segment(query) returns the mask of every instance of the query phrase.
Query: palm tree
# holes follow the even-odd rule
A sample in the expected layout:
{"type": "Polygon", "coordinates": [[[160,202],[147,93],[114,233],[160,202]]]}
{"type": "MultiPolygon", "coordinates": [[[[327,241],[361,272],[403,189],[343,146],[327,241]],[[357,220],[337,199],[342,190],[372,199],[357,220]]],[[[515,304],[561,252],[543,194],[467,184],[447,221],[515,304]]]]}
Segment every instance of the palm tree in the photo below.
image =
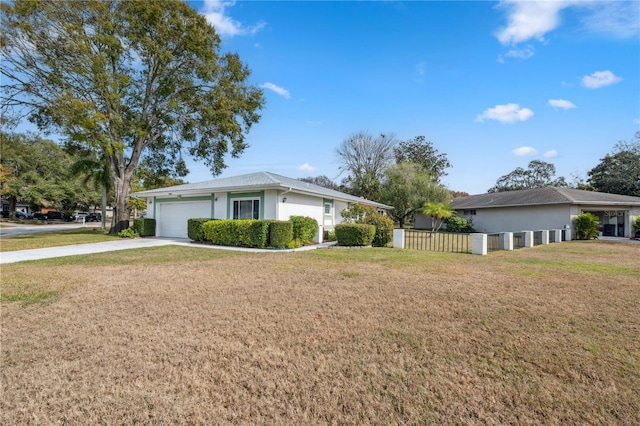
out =
{"type": "Polygon", "coordinates": [[[455,214],[455,210],[451,206],[438,202],[427,202],[424,206],[421,213],[432,218],[432,227],[435,232],[438,232],[445,220],[449,218],[455,214]]]}

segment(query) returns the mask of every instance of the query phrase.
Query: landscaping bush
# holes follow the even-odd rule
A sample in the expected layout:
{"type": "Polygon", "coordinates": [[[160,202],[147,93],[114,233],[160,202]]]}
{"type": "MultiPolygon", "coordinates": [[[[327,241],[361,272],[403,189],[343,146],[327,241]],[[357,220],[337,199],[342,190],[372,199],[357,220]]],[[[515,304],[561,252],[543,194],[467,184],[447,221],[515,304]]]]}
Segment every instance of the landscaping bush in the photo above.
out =
{"type": "Polygon", "coordinates": [[[324,236],[323,241],[328,242],[332,241],[336,241],[336,236],[335,231],[332,230],[330,231],[325,230],[324,232],[324,236]]]}
{"type": "Polygon", "coordinates": [[[125,229],[124,229],[117,234],[120,238],[136,238],[140,236],[134,227],[129,227],[125,229]]]}
{"type": "Polygon", "coordinates": [[[188,238],[196,242],[205,242],[205,237],[203,227],[204,223],[213,220],[208,218],[192,218],[188,220],[188,238]]]}
{"type": "Polygon", "coordinates": [[[134,231],[142,237],[155,236],[156,220],[151,218],[136,218],[134,220],[133,227],[134,231]]]}
{"type": "Polygon", "coordinates": [[[574,218],[573,220],[576,230],[576,235],[577,239],[581,240],[585,239],[587,240],[595,238],[598,236],[598,227],[599,223],[598,218],[594,215],[590,213],[583,213],[574,218]]]}
{"type": "Polygon", "coordinates": [[[367,216],[362,222],[357,222],[375,226],[375,234],[372,243],[373,247],[386,247],[393,241],[393,236],[394,222],[390,217],[379,213],[367,216]]]}
{"type": "Polygon", "coordinates": [[[291,216],[290,221],[293,226],[293,239],[300,239],[302,246],[307,244],[312,243],[318,229],[318,224],[316,220],[312,218],[308,217],[298,216],[291,216]]]}
{"type": "Polygon", "coordinates": [[[263,248],[267,246],[269,223],[271,221],[263,220],[212,220],[205,222],[202,226],[205,240],[215,245],[240,246],[263,248]]]}
{"type": "Polygon", "coordinates": [[[335,232],[339,246],[368,246],[372,244],[375,234],[376,229],[375,226],[367,224],[340,224],[335,227],[335,232]]]}
{"type": "Polygon", "coordinates": [[[638,216],[633,224],[634,229],[636,230],[640,230],[640,216],[638,216]]]}
{"type": "Polygon", "coordinates": [[[288,247],[290,243],[293,239],[293,226],[291,222],[287,221],[279,221],[273,220],[269,222],[269,231],[268,246],[276,248],[284,248],[288,247]]]}
{"type": "Polygon", "coordinates": [[[446,232],[469,233],[476,232],[474,231],[471,219],[467,219],[456,216],[453,216],[445,220],[446,226],[446,232]]]}
{"type": "Polygon", "coordinates": [[[364,224],[374,225],[376,229],[372,245],[376,247],[386,247],[392,241],[393,237],[394,222],[391,218],[383,214],[377,212],[375,208],[371,206],[359,204],[355,204],[341,212],[342,217],[349,223],[364,224]]]}

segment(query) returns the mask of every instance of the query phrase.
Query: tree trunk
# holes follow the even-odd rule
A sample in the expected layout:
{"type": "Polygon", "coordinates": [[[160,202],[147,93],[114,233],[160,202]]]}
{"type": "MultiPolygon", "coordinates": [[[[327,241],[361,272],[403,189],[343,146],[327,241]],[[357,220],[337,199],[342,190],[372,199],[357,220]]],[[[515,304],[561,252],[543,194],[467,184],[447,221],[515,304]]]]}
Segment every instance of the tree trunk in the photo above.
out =
{"type": "Polygon", "coordinates": [[[107,189],[105,185],[102,186],[101,208],[101,229],[104,230],[106,229],[106,216],[107,194],[107,189]]]}
{"type": "Polygon", "coordinates": [[[130,215],[128,201],[130,189],[130,185],[132,173],[122,169],[123,173],[114,180],[114,189],[115,201],[111,228],[109,232],[111,234],[116,234],[129,227],[129,221],[130,215]]]}
{"type": "Polygon", "coordinates": [[[400,217],[398,221],[399,223],[399,228],[402,229],[404,228],[405,221],[405,217],[401,217],[401,219],[400,217]]]}
{"type": "Polygon", "coordinates": [[[9,217],[12,219],[16,219],[17,198],[16,196],[15,196],[10,196],[9,198],[8,196],[9,206],[9,217]]]}

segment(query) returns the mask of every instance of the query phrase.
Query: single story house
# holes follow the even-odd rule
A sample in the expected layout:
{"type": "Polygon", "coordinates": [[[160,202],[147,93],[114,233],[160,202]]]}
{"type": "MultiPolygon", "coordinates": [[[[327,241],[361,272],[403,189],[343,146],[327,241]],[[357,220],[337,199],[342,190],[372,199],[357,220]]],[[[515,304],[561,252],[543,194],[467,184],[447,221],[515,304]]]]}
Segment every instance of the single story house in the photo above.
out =
{"type": "MultiPolygon", "coordinates": [[[[633,229],[633,223],[640,214],[640,197],[622,195],[555,187],[539,188],[491,193],[455,198],[451,201],[451,206],[455,209],[458,216],[471,220],[476,231],[485,233],[508,232],[519,232],[525,230],[572,229],[572,238],[575,238],[573,219],[581,213],[589,212],[598,217],[600,224],[600,231],[605,236],[631,237],[633,229]]],[[[416,217],[414,226],[427,228],[429,221],[424,216],[416,217]]]]}
{"type": "Polygon", "coordinates": [[[191,218],[236,219],[264,219],[287,220],[292,216],[306,216],[314,218],[326,230],[331,230],[336,225],[342,223],[341,211],[353,204],[358,203],[369,205],[382,212],[386,212],[393,207],[295,179],[267,172],[258,172],[249,174],[138,192],[130,195],[147,201],[147,218],[156,218],[156,236],[187,238],[187,221],[191,218]]]}

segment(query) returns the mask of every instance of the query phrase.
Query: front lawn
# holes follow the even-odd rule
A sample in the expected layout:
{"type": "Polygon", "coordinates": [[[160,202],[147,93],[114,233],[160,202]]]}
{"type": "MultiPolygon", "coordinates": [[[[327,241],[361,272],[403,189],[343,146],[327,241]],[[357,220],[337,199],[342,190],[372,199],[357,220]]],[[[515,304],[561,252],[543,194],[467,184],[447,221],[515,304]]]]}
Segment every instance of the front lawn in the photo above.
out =
{"type": "Polygon", "coordinates": [[[111,235],[99,228],[95,227],[88,227],[86,228],[80,228],[42,233],[27,234],[0,239],[0,252],[23,250],[70,245],[91,243],[109,241],[120,238],[119,237],[111,235]]]}
{"type": "Polygon", "coordinates": [[[637,424],[640,401],[640,273],[638,245],[592,241],[563,243],[483,256],[384,249],[332,249],[285,253],[242,253],[181,246],[169,246],[2,265],[2,320],[0,424],[54,423],[85,424],[637,424]]]}

